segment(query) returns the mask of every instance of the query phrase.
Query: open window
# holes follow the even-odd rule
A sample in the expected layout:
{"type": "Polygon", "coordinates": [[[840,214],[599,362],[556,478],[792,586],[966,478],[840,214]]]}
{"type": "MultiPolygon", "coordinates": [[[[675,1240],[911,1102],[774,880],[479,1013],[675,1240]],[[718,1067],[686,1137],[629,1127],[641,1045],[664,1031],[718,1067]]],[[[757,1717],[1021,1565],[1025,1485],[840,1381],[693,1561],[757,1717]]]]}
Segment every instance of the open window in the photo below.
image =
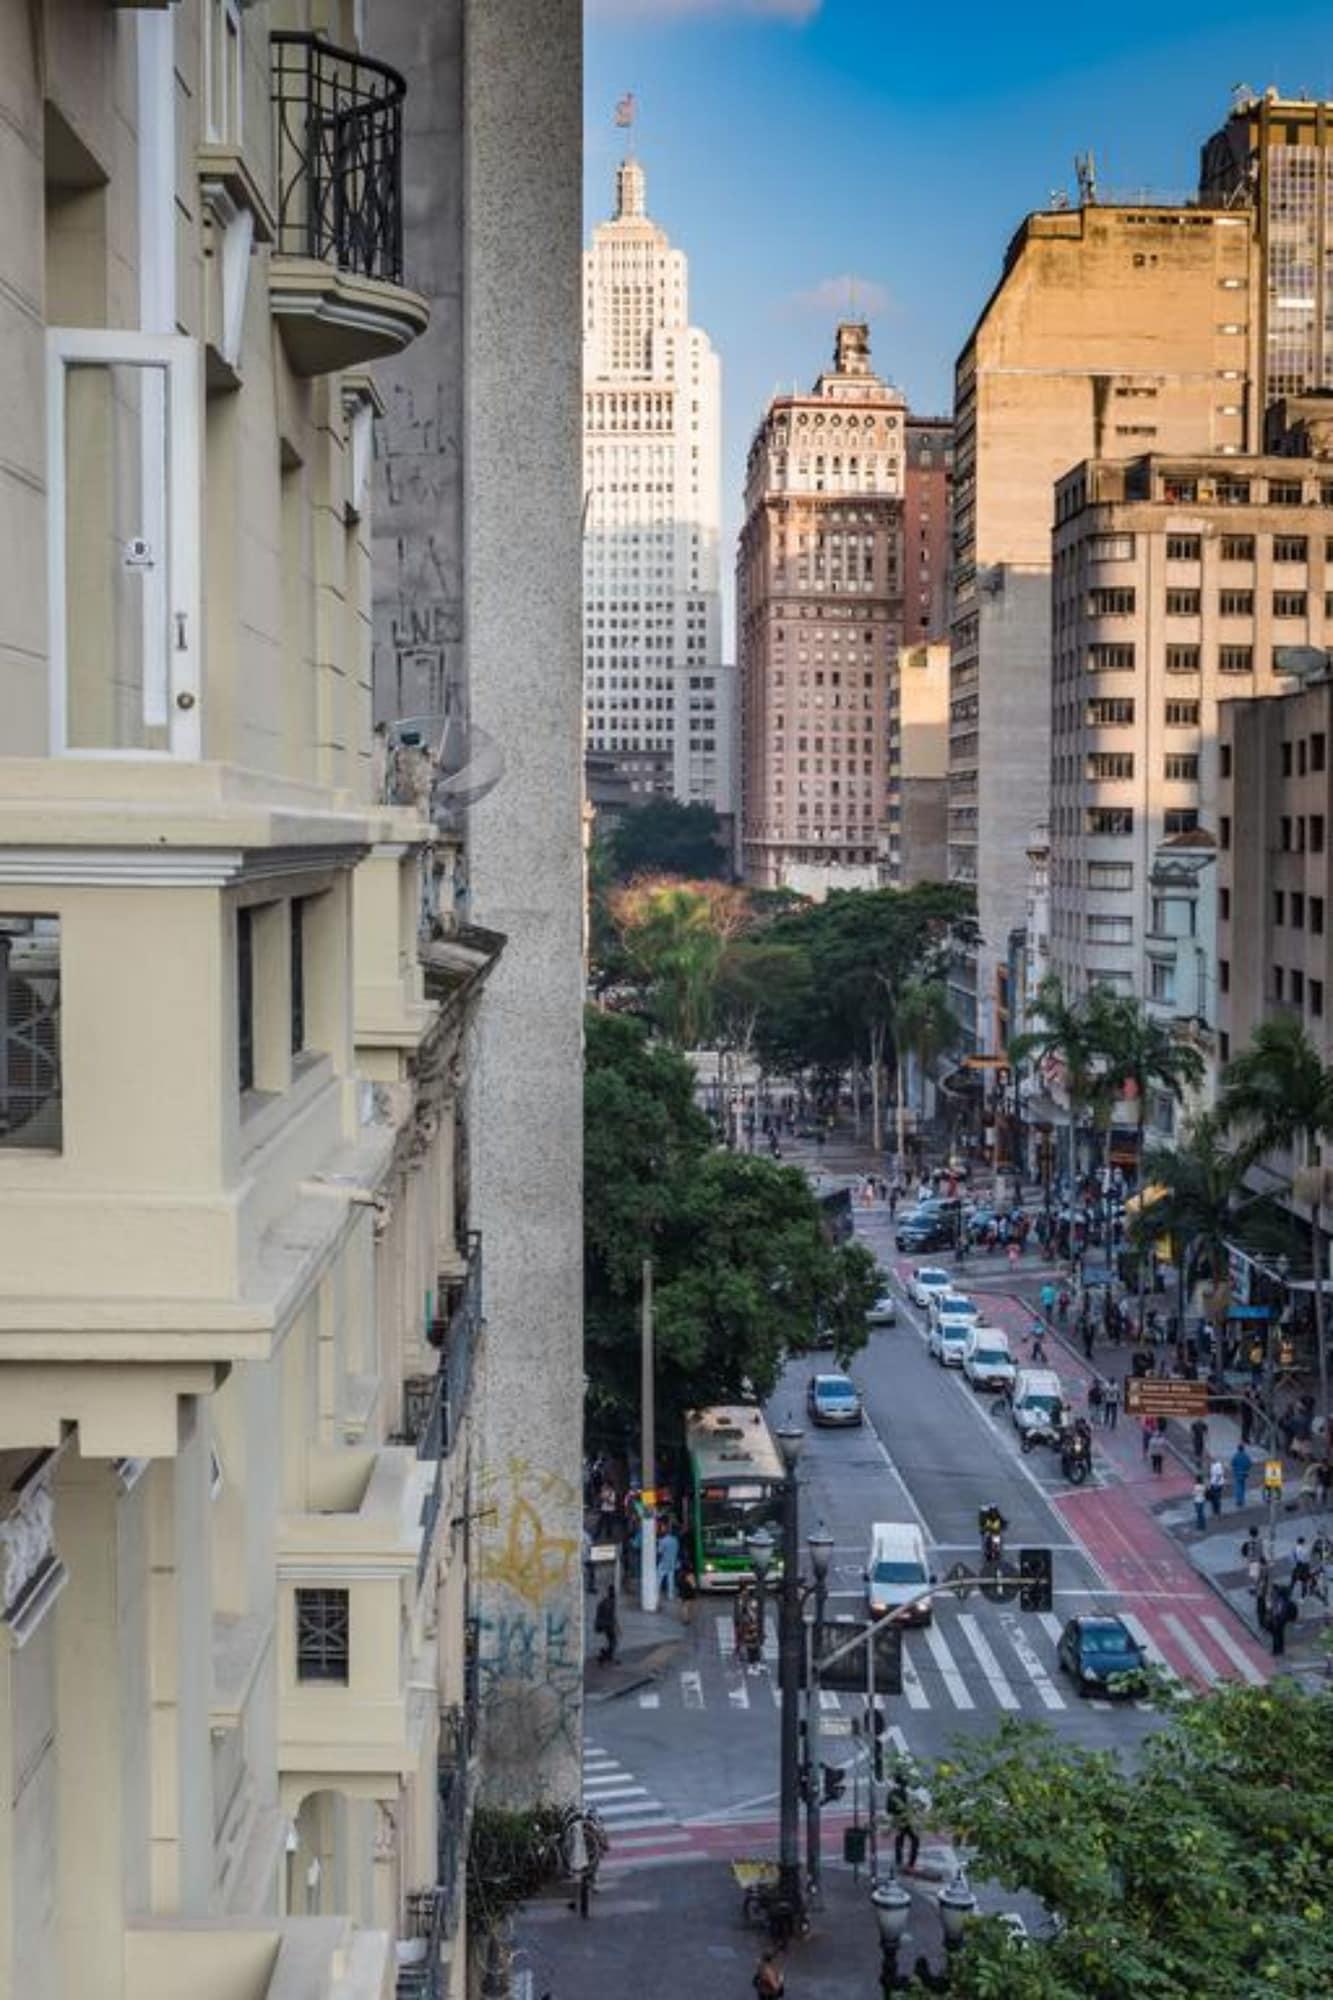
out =
{"type": "Polygon", "coordinates": [[[199,673],[199,433],[197,344],[187,338],[105,330],[53,329],[48,332],[48,439],[51,744],[53,754],[197,757],[200,752],[199,673]]]}

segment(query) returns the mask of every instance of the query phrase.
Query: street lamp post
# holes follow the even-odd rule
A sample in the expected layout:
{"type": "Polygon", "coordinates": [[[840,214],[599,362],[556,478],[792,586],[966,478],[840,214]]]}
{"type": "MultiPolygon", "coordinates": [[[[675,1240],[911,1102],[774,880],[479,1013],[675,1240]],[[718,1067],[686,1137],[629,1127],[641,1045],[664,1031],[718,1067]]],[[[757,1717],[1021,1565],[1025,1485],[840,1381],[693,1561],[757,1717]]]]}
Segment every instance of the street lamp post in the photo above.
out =
{"type": "Polygon", "coordinates": [[[937,1899],[944,1936],[946,1952],[951,1955],[963,1945],[967,1920],[976,1913],[977,1903],[964,1871],[960,1866],[949,1884],[940,1891],[937,1899]]]}
{"type": "Polygon", "coordinates": [[[911,1897],[891,1870],[877,1882],[870,1896],[879,1931],[881,1958],[880,1985],[884,2000],[899,1990],[898,1977],[898,1953],[906,1934],[911,1908],[911,1897]]]}
{"type": "Polygon", "coordinates": [[[799,1862],[799,1780],[800,1762],[798,1703],[802,1636],[797,1467],[804,1439],[804,1431],[789,1422],[777,1429],[776,1439],[786,1472],[782,1490],[782,1541],[783,1565],[779,1643],[781,1715],[779,1879],[781,1893],[799,1920],[805,1909],[799,1862]]]}
{"type": "Polygon", "coordinates": [[[822,1870],[821,1808],[822,1804],[822,1761],[820,1751],[821,1708],[820,1667],[829,1570],[834,1546],[834,1537],[823,1526],[807,1538],[813,1574],[814,1610],[807,1692],[806,1739],[807,1774],[806,1876],[813,1896],[817,1901],[821,1892],[822,1870]]]}

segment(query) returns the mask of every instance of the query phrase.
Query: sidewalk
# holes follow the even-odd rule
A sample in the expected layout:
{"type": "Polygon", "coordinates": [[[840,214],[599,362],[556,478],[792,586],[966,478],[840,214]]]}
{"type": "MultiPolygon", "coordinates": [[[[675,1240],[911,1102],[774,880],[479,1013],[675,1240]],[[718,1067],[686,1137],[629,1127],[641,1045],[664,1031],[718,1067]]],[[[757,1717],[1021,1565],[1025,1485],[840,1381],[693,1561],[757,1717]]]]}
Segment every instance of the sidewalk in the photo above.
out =
{"type": "Polygon", "coordinates": [[[598,1657],[602,1643],[592,1627],[596,1596],[585,1592],[585,1655],[584,1682],[585,1702],[595,1704],[618,1698],[651,1684],[667,1672],[689,1640],[690,1632],[682,1616],[680,1603],[663,1603],[657,1613],[644,1612],[630,1595],[621,1596],[619,1607],[620,1640],[616,1663],[603,1666],[598,1657]]]}

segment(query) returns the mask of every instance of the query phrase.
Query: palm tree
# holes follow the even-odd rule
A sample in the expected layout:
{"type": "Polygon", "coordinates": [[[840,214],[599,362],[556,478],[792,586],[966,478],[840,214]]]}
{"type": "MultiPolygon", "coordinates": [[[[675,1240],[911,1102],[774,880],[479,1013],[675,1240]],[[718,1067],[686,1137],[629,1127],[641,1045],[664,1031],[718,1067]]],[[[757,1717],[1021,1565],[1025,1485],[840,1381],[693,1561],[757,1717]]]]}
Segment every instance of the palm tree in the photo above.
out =
{"type": "Polygon", "coordinates": [[[1056,1059],[1062,1064],[1069,1108],[1068,1157],[1071,1191],[1077,1176],[1077,1135],[1080,1118],[1094,1106],[1101,1054],[1096,1038],[1096,1021],[1089,1013],[1094,994],[1071,1003],[1066,1001],[1058,975],[1051,974],[1041,981],[1031,1012],[1040,1025],[1016,1037],[1010,1048],[1010,1059],[1016,1066],[1026,1061],[1056,1059]]]}
{"type": "MultiPolygon", "coordinates": [[[[1333,1067],[1324,1066],[1319,1051],[1296,1017],[1284,1014],[1258,1023],[1247,1048],[1234,1057],[1227,1069],[1218,1109],[1225,1122],[1247,1129],[1247,1157],[1252,1162],[1272,1152],[1295,1154],[1298,1146],[1308,1163],[1322,1138],[1333,1136],[1333,1067]]],[[[1329,1415],[1328,1357],[1326,1348],[1321,1236],[1322,1179],[1318,1174],[1310,1182],[1313,1294],[1320,1405],[1323,1415],[1329,1415]]],[[[1299,1200],[1299,1171],[1292,1182],[1299,1200]]]]}
{"type": "Polygon", "coordinates": [[[904,1058],[912,1056],[923,1070],[958,1044],[959,1028],[942,979],[909,978],[898,990],[892,1007],[892,1037],[894,1050],[897,1152],[900,1167],[905,1155],[905,1093],[904,1058]]]}
{"type": "Polygon", "coordinates": [[[1105,1011],[1106,1083],[1117,1098],[1128,1084],[1134,1084],[1137,1105],[1136,1172],[1138,1188],[1143,1189],[1148,1090],[1161,1089],[1179,1106],[1188,1090],[1198,1088],[1205,1078],[1206,1064],[1199,1049],[1179,1036],[1170,1026],[1148,1014],[1138,1001],[1127,997],[1114,997],[1105,1011]]]}
{"type": "Polygon", "coordinates": [[[1149,1244],[1164,1236],[1172,1237],[1178,1287],[1178,1326],[1183,1329],[1189,1290],[1196,1277],[1205,1274],[1217,1281],[1228,1271],[1228,1243],[1234,1234],[1233,1201],[1243,1182],[1248,1162],[1245,1153],[1227,1145],[1224,1122],[1213,1112],[1197,1116],[1176,1146],[1150,1148],[1143,1157],[1138,1208],[1131,1226],[1131,1240],[1142,1256],[1149,1244]]]}

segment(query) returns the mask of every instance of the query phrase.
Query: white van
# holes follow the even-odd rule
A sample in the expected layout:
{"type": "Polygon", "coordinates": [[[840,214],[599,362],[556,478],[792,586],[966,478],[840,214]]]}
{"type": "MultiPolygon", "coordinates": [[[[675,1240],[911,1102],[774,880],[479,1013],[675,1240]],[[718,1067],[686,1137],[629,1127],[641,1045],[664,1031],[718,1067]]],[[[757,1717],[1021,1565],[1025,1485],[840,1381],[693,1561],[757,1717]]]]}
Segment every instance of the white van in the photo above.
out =
{"type": "Polygon", "coordinates": [[[965,1377],[975,1389],[1008,1392],[1013,1388],[1017,1372],[1010,1352],[1007,1334],[998,1328],[982,1324],[971,1328],[963,1356],[962,1366],[965,1377]]]}
{"type": "MultiPolygon", "coordinates": [[[[879,1522],[872,1526],[868,1565],[865,1573],[867,1606],[872,1617],[883,1616],[886,1612],[913,1604],[934,1580],[928,1566],[922,1531],[915,1523],[879,1522]]],[[[926,1602],[904,1622],[930,1623],[931,1606],[926,1602]]]]}
{"type": "Polygon", "coordinates": [[[1038,1442],[1055,1440],[1063,1423],[1065,1408],[1060,1379],[1054,1371],[1041,1368],[1019,1368],[1012,1389],[1011,1414],[1025,1452],[1038,1442]]]}

